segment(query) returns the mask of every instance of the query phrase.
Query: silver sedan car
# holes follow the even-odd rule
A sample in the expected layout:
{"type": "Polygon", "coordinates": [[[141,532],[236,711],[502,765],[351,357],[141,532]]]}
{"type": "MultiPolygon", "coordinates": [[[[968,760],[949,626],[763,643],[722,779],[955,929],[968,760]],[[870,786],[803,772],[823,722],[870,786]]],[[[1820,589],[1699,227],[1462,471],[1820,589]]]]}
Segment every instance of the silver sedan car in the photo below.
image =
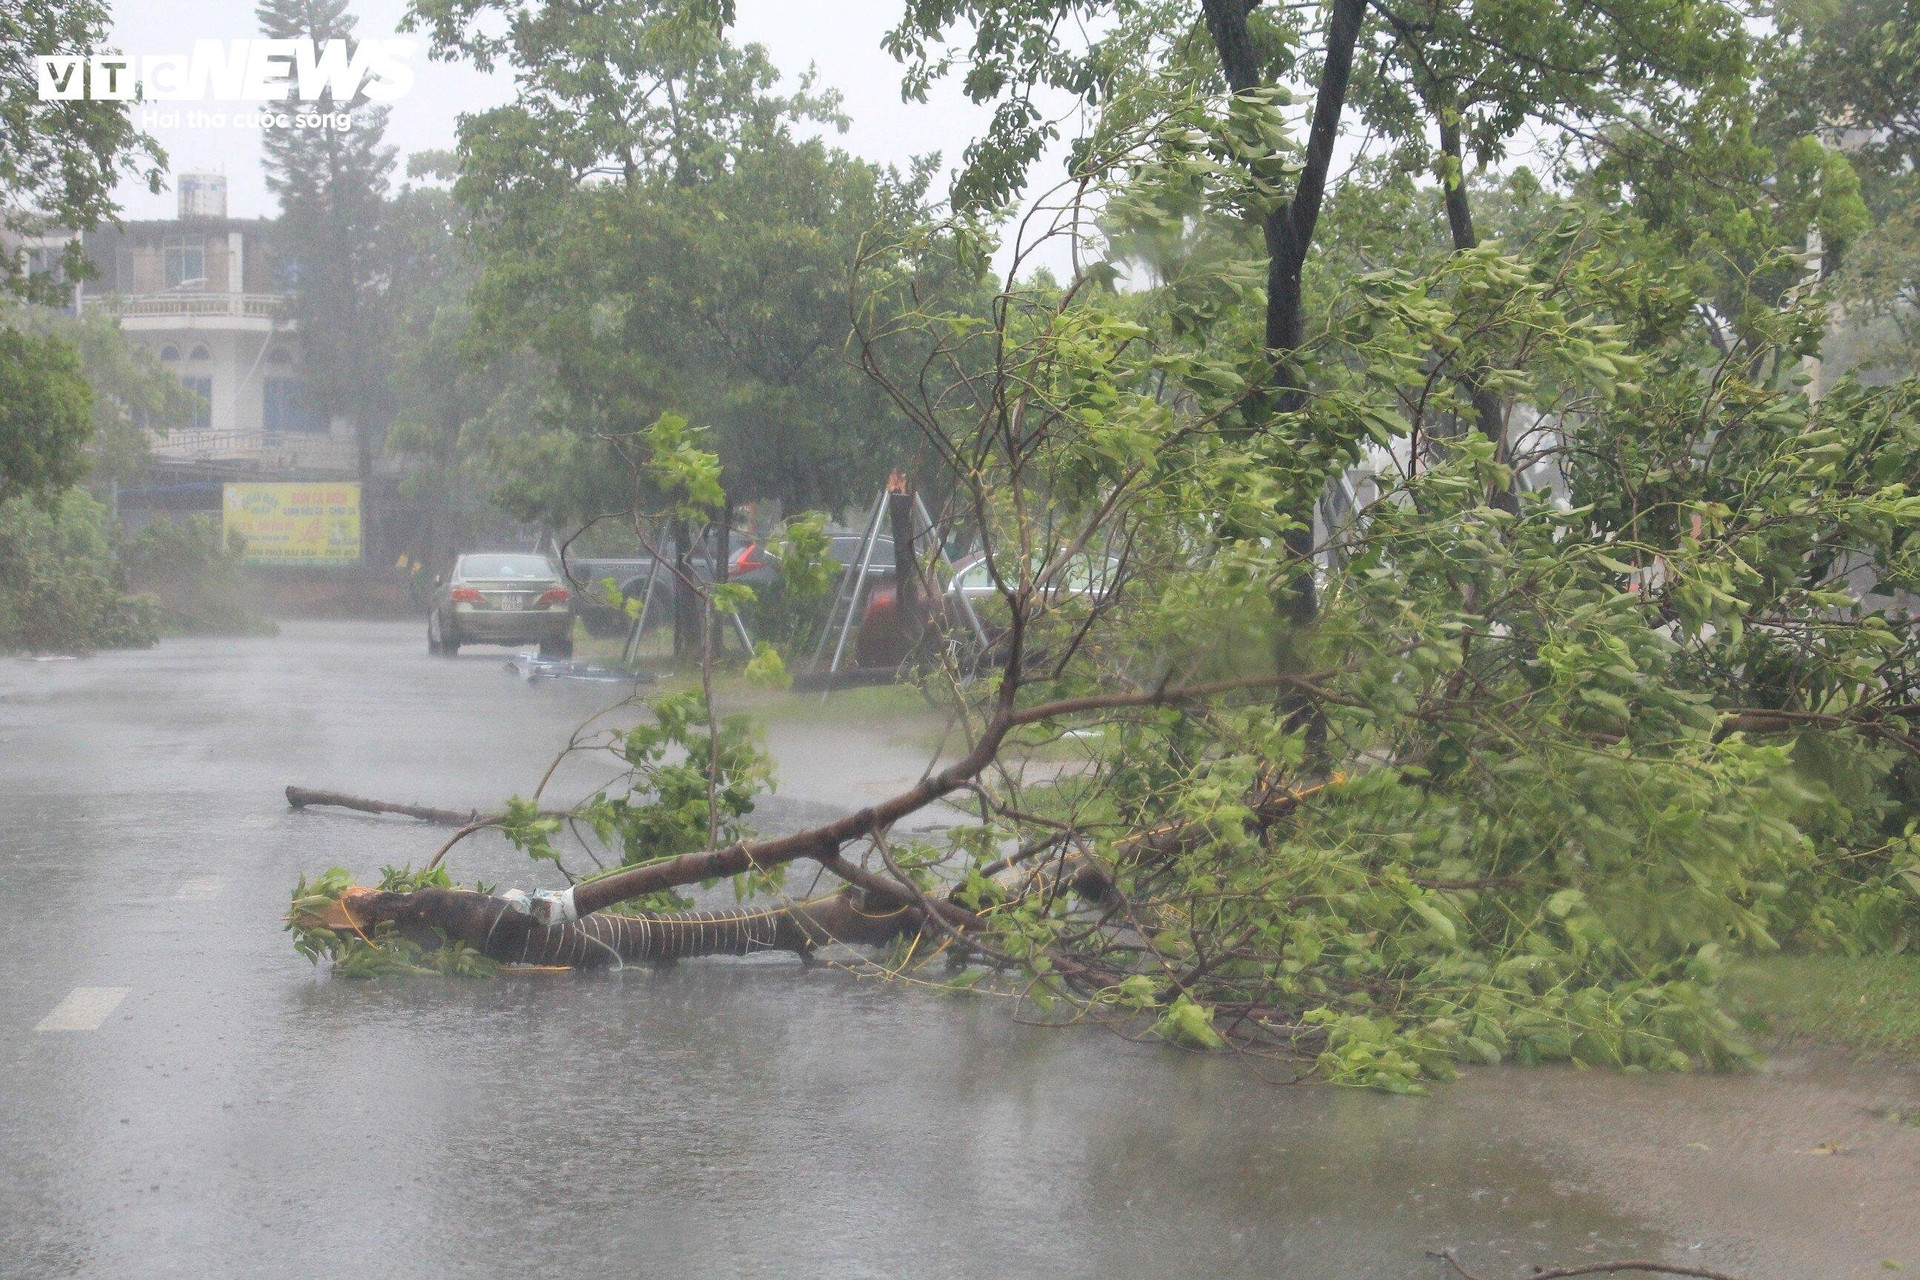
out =
{"type": "Polygon", "coordinates": [[[573,597],[552,562],[543,555],[521,553],[470,553],[459,556],[446,580],[439,585],[428,621],[428,652],[444,656],[455,655],[463,644],[481,643],[511,645],[537,643],[543,658],[571,658],[573,650],[573,597]]]}

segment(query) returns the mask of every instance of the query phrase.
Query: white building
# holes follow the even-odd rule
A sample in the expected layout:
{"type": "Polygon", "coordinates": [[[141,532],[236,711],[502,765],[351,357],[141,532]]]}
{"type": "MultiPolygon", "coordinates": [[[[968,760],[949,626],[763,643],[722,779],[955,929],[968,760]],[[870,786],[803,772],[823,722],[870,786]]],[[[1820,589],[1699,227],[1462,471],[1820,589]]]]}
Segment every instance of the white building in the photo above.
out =
{"type": "Polygon", "coordinates": [[[288,314],[284,265],[273,244],[274,225],[267,220],[227,218],[224,176],[185,174],[179,176],[179,215],[175,220],[138,221],[88,234],[85,247],[98,272],[74,300],[79,311],[115,314],[124,332],[150,352],[204,402],[193,421],[151,425],[151,447],[159,460],[235,463],[264,472],[300,473],[309,479],[355,472],[354,434],[346,422],[326,420],[306,402],[300,338],[288,314]]]}

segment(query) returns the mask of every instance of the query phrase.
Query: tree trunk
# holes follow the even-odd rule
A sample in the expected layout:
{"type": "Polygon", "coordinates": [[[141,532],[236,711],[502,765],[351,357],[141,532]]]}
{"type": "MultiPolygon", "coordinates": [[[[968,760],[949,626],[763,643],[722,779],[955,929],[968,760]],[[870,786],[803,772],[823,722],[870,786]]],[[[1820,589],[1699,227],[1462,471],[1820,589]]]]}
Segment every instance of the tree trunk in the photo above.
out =
{"type": "Polygon", "coordinates": [[[403,936],[427,949],[458,941],[503,964],[565,965],[584,969],[618,967],[626,963],[666,962],[709,955],[741,956],[766,951],[790,951],[802,955],[835,942],[877,946],[919,929],[922,913],[896,904],[878,911],[858,905],[851,894],[838,894],[777,908],[718,911],[603,913],[565,924],[545,925],[508,900],[467,890],[429,889],[401,894],[361,888],[348,890],[325,916],[305,923],[326,925],[341,933],[370,933],[381,923],[392,922],[403,936]]]}
{"type": "MultiPolygon", "coordinates": [[[[1366,0],[1334,0],[1304,162],[1291,198],[1270,212],[1261,226],[1269,262],[1264,338],[1273,360],[1278,396],[1268,403],[1279,414],[1297,413],[1306,406],[1305,388],[1293,356],[1304,342],[1303,269],[1314,237],[1352,71],[1353,52],[1366,10],[1366,0]]],[[[1292,516],[1297,527],[1282,535],[1289,567],[1275,593],[1276,630],[1273,659],[1276,671],[1284,676],[1305,669],[1299,641],[1318,613],[1314,575],[1314,519],[1318,493],[1304,495],[1292,516]]],[[[1248,25],[1248,0],[1203,0],[1204,17],[1230,88],[1237,94],[1262,86],[1261,70],[1248,25]]],[[[1325,736],[1318,712],[1283,690],[1277,709],[1290,721],[1304,723],[1313,742],[1325,736]]]]}
{"type": "MultiPolygon", "coordinates": [[[[1476,249],[1478,243],[1465,184],[1463,151],[1457,122],[1443,109],[1436,111],[1442,153],[1449,161],[1444,179],[1445,203],[1452,242],[1456,251],[1476,249]]],[[[1474,409],[1479,430],[1495,445],[1496,459],[1503,464],[1511,464],[1511,450],[1506,430],[1505,411],[1497,395],[1487,387],[1480,370],[1470,369],[1461,375],[1461,382],[1474,409]]],[[[1489,493],[1489,499],[1497,508],[1517,513],[1518,505],[1513,482],[1489,493]]]]}
{"type": "MultiPolygon", "coordinates": [[[[431,949],[449,941],[462,943],[499,962],[596,968],[635,962],[785,950],[803,955],[832,943],[878,946],[921,930],[954,937],[975,930],[981,921],[947,895],[937,898],[844,860],[829,832],[847,825],[842,822],[760,847],[763,851],[791,843],[849,884],[841,893],[774,908],[662,913],[603,911],[597,904],[618,902],[604,887],[621,878],[631,883],[642,868],[580,886],[573,892],[584,913],[577,920],[547,925],[509,899],[464,890],[424,889],[407,894],[352,887],[322,917],[305,920],[342,932],[367,932],[389,921],[417,945],[431,949]]],[[[1173,860],[1215,836],[1211,824],[1186,821],[1116,842],[1102,858],[1080,849],[1047,860],[1041,876],[1098,906],[1115,902],[1116,869],[1173,860]]],[[[1252,823],[1277,822],[1322,788],[1317,786],[1249,797],[1252,823]]],[[[982,870],[1017,896],[1019,878],[1037,873],[1014,856],[982,870]]],[[[669,879],[676,886],[698,879],[711,852],[675,860],[693,868],[669,879]]],[[[878,816],[871,808],[852,818],[855,825],[878,816]]],[[[764,854],[750,861],[765,867],[777,859],[764,854]]]]}
{"type": "Polygon", "coordinates": [[[1452,120],[1444,113],[1439,113],[1439,131],[1442,153],[1451,162],[1444,183],[1446,209],[1452,242],[1456,250],[1467,250],[1477,247],[1478,243],[1464,182],[1464,159],[1457,121],[1452,120]]]}
{"type": "MultiPolygon", "coordinates": [[[[723,586],[729,581],[731,566],[731,536],[736,513],[734,503],[729,499],[722,504],[720,521],[711,531],[709,544],[712,561],[712,581],[717,586],[723,586]]],[[[715,652],[723,656],[733,630],[730,617],[724,625],[718,617],[709,621],[718,631],[710,638],[715,652]]],[[[745,655],[749,660],[753,656],[750,650],[745,655]]]]}
{"type": "Polygon", "coordinates": [[[924,623],[918,553],[914,520],[914,496],[910,483],[896,471],[900,481],[897,490],[890,480],[888,493],[889,517],[894,545],[896,600],[902,639],[902,651],[907,661],[913,661],[920,648],[924,623]]]}

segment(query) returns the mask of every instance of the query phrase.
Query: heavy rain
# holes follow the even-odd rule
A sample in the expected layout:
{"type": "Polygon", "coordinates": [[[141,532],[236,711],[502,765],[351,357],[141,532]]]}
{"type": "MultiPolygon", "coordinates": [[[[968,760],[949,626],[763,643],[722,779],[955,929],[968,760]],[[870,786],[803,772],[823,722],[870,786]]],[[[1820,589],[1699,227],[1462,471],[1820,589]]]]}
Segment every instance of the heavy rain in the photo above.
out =
{"type": "Polygon", "coordinates": [[[0,22],[0,890],[0,1277],[628,1275],[1496,1280],[1608,1274],[1759,1280],[1897,1275],[1920,1258],[1920,19],[1911,0],[1457,3],[1453,0],[867,0],[844,6],[663,0],[69,0],[0,22]]]}

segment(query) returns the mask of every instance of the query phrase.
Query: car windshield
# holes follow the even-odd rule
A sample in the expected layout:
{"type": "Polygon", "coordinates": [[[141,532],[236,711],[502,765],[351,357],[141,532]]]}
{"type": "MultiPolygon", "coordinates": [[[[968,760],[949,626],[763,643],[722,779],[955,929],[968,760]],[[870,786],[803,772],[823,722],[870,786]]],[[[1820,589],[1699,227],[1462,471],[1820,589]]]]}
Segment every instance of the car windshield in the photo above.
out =
{"type": "Polygon", "coordinates": [[[461,557],[459,573],[464,577],[478,579],[550,579],[557,576],[546,557],[535,555],[495,554],[477,554],[461,557]]]}
{"type": "MultiPolygon", "coordinates": [[[[1058,588],[1075,593],[1107,590],[1118,577],[1119,561],[1111,556],[1095,556],[1083,553],[1073,557],[1057,577],[1058,588]]],[[[981,557],[958,574],[958,584],[962,590],[975,591],[992,588],[992,580],[986,560],[981,557]]],[[[1010,580],[1015,576],[1009,563],[1002,574],[1010,580]]]]}

